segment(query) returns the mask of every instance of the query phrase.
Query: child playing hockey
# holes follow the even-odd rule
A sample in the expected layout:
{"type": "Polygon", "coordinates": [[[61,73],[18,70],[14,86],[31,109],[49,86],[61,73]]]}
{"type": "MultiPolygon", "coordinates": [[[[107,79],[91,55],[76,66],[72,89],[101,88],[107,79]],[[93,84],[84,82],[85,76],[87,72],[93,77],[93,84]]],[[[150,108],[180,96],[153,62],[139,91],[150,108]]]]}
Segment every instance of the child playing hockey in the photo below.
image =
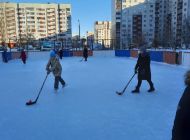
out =
{"type": "Polygon", "coordinates": [[[55,75],[54,88],[56,92],[58,89],[59,83],[60,81],[63,87],[65,86],[65,82],[62,78],[61,75],[62,71],[62,67],[60,63],[58,58],[56,56],[55,50],[54,52],[53,49],[50,53],[50,58],[48,62],[46,67],[47,73],[48,74],[50,74],[50,72],[53,72],[54,77],[55,75]]]}

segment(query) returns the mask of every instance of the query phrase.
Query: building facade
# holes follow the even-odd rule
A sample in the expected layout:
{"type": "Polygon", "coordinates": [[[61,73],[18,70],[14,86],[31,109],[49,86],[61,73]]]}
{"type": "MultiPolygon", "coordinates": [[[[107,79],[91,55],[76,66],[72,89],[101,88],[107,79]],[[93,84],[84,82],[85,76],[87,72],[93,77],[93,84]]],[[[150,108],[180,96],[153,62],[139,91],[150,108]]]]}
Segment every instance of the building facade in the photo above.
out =
{"type": "Polygon", "coordinates": [[[123,48],[127,48],[130,46],[128,45],[134,44],[138,46],[138,45],[142,43],[146,43],[153,42],[154,38],[155,28],[155,3],[153,2],[146,2],[130,7],[127,8],[122,11],[122,17],[121,36],[121,47],[123,48]]]}
{"type": "Polygon", "coordinates": [[[117,42],[116,48],[124,48],[129,46],[127,45],[133,43],[139,40],[145,40],[145,42],[150,43],[152,42],[154,46],[163,46],[165,47],[180,46],[190,38],[188,32],[190,32],[189,30],[187,30],[190,26],[190,0],[112,0],[112,36],[117,42]],[[136,41],[135,40],[136,37],[136,41]]]}
{"type": "Polygon", "coordinates": [[[48,4],[26,3],[1,3],[1,17],[3,25],[5,30],[1,32],[0,39],[1,43],[2,41],[7,42],[15,42],[15,40],[21,40],[28,39],[32,38],[36,40],[56,40],[71,39],[72,35],[71,22],[71,5],[69,4],[54,4],[48,3],[48,4]]]}
{"type": "Polygon", "coordinates": [[[124,14],[123,16],[123,12],[128,8],[133,7],[133,6],[138,5],[146,1],[147,0],[112,0],[112,39],[114,39],[115,40],[116,48],[122,48],[122,38],[123,38],[121,34],[123,33],[121,33],[122,27],[122,20],[126,18],[124,14]]]}
{"type": "Polygon", "coordinates": [[[98,44],[100,44],[106,48],[110,48],[112,40],[111,37],[111,22],[109,21],[96,21],[94,27],[94,42],[98,44]]]}
{"type": "Polygon", "coordinates": [[[92,48],[93,47],[94,37],[94,32],[91,32],[87,31],[86,34],[86,39],[87,41],[86,42],[88,47],[92,48]]]}
{"type": "MultiPolygon", "coordinates": [[[[190,23],[190,1],[188,0],[173,0],[172,3],[172,13],[171,11],[172,15],[172,37],[174,41],[177,46],[181,46],[184,42],[184,39],[187,34],[185,33],[187,28],[186,29],[186,24],[189,24],[190,23]]],[[[190,25],[187,25],[189,26],[190,26],[190,25]]]]}
{"type": "Polygon", "coordinates": [[[154,41],[157,42],[158,45],[164,45],[164,41],[165,43],[166,44],[170,34],[169,34],[171,30],[171,15],[170,0],[156,0],[155,3],[155,37],[154,41]]]}

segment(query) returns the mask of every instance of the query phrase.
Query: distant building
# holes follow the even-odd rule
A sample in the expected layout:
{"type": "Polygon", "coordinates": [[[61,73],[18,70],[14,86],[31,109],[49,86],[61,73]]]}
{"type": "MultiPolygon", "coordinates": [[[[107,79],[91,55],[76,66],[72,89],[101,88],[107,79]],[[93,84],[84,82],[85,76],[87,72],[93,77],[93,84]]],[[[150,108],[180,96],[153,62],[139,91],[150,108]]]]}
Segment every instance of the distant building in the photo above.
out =
{"type": "Polygon", "coordinates": [[[102,45],[106,48],[110,48],[111,44],[111,22],[109,21],[96,21],[94,27],[94,35],[95,43],[101,44],[102,45]]]}
{"type": "Polygon", "coordinates": [[[115,40],[116,49],[117,48],[121,48],[122,46],[122,37],[121,32],[122,28],[121,26],[123,18],[127,18],[123,15],[122,14],[124,10],[125,12],[125,9],[138,5],[146,1],[147,0],[129,0],[131,1],[125,0],[112,0],[112,13],[111,11],[112,15],[112,29],[111,38],[115,40]]]}
{"type": "Polygon", "coordinates": [[[112,36],[116,41],[116,48],[125,48],[128,44],[136,42],[135,39],[138,40],[143,37],[143,38],[147,43],[151,43],[167,47],[181,46],[190,36],[187,30],[187,24],[190,24],[190,0],[129,0],[112,0],[112,36]]]}
{"type": "Polygon", "coordinates": [[[94,32],[88,32],[87,30],[86,35],[87,40],[94,40],[94,32]]]}
{"type": "Polygon", "coordinates": [[[121,47],[124,48],[128,48],[130,44],[134,44],[138,45],[141,43],[146,43],[153,42],[154,38],[155,22],[155,3],[153,2],[146,2],[133,6],[127,8],[122,10],[122,17],[121,36],[121,47]]]}
{"type": "Polygon", "coordinates": [[[176,45],[181,46],[181,45],[183,42],[183,35],[185,29],[186,31],[185,25],[188,20],[190,23],[190,1],[188,0],[173,0],[171,4],[172,4],[172,12],[171,10],[172,18],[172,36],[173,40],[175,40],[176,45]]]}
{"type": "Polygon", "coordinates": [[[94,38],[94,32],[88,32],[87,30],[86,35],[87,42],[86,42],[88,47],[93,48],[94,38]]]}
{"type": "Polygon", "coordinates": [[[1,19],[3,19],[4,28],[3,35],[1,31],[0,40],[1,41],[3,40],[7,42],[16,40],[20,40],[26,38],[31,38],[31,37],[37,40],[39,39],[44,40],[56,40],[71,39],[72,34],[71,23],[71,5],[69,4],[54,4],[50,3],[46,4],[34,3],[1,3],[0,10],[0,15],[1,19]]]}

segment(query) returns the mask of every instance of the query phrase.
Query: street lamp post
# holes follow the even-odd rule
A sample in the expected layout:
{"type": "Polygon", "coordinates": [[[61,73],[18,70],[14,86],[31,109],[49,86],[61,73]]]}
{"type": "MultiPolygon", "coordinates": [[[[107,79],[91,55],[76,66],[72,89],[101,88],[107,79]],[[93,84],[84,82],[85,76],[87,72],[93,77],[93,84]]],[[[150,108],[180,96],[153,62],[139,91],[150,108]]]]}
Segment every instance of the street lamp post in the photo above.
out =
{"type": "Polygon", "coordinates": [[[78,18],[79,27],[78,25],[79,31],[79,50],[80,48],[81,43],[80,38],[80,20],[78,18]]]}

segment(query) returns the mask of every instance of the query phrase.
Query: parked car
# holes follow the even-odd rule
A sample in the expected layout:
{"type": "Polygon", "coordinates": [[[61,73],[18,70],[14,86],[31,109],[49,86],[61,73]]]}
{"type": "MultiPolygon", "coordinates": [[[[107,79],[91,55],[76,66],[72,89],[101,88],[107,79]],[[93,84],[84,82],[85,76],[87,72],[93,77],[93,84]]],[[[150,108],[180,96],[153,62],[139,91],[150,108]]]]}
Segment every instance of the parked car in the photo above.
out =
{"type": "Polygon", "coordinates": [[[34,49],[32,45],[28,45],[28,49],[27,47],[28,50],[33,50],[34,49]]]}
{"type": "Polygon", "coordinates": [[[54,45],[53,42],[43,42],[42,47],[41,45],[41,50],[49,50],[53,49],[54,45]]]}

